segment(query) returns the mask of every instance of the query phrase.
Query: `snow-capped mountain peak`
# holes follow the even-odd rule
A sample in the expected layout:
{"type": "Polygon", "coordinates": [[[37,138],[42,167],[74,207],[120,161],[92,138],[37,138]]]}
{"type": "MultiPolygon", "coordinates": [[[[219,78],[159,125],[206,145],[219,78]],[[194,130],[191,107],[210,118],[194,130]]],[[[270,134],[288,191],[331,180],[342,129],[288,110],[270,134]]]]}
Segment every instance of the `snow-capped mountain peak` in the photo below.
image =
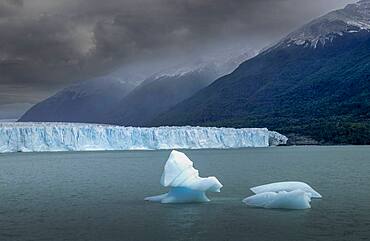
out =
{"type": "Polygon", "coordinates": [[[234,70],[237,66],[248,59],[252,58],[258,54],[257,50],[247,48],[247,49],[238,50],[238,52],[232,51],[223,55],[217,55],[202,59],[196,60],[192,63],[184,63],[171,66],[152,75],[142,82],[145,84],[152,81],[156,79],[164,78],[169,77],[180,77],[191,73],[208,71],[212,70],[215,74],[215,75],[219,77],[227,74],[234,70]]]}
{"type": "Polygon", "coordinates": [[[370,31],[370,0],[363,0],[356,3],[347,5],[345,8],[331,12],[303,26],[303,27],[292,33],[282,40],[277,46],[290,46],[295,45],[315,48],[319,46],[325,46],[326,43],[330,43],[336,38],[345,34],[357,33],[363,31],[370,31]]]}

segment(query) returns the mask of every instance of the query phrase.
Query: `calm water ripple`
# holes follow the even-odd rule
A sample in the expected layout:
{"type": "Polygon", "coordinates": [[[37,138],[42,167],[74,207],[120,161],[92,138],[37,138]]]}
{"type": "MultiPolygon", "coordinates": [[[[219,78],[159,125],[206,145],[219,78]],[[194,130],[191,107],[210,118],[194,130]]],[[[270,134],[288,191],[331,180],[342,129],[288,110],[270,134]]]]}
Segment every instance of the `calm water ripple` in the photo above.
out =
{"type": "Polygon", "coordinates": [[[117,240],[134,241],[179,241],[186,240],[207,241],[239,241],[243,240],[260,241],[300,240],[325,241],[344,241],[369,240],[370,234],[370,146],[358,146],[318,147],[312,146],[230,150],[189,150],[184,152],[193,160],[202,177],[215,174],[224,185],[221,193],[210,195],[212,203],[201,204],[165,205],[143,202],[144,197],[158,194],[166,190],[159,185],[160,176],[169,151],[101,152],[67,153],[17,153],[0,155],[0,241],[21,241],[86,240],[113,241],[117,240]],[[248,187],[283,180],[300,180],[310,184],[324,196],[323,200],[313,200],[312,209],[300,211],[269,210],[248,208],[240,201],[251,194],[248,187]]]}

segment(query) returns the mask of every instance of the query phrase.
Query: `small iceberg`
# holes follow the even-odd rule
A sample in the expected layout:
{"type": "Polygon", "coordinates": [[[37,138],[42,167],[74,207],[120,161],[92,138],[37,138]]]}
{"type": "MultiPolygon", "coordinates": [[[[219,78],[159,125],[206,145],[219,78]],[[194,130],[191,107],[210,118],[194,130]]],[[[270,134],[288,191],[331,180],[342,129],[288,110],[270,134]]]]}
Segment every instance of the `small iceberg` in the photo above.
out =
{"type": "Polygon", "coordinates": [[[164,194],[145,198],[148,201],[164,203],[189,203],[210,202],[209,198],[206,196],[206,192],[220,192],[220,190],[223,186],[216,177],[199,178],[199,171],[193,167],[193,163],[184,153],[173,150],[171,153],[165,165],[160,182],[165,187],[170,187],[170,191],[164,194]]]}
{"type": "Polygon", "coordinates": [[[275,182],[277,183],[273,183],[259,186],[253,187],[250,189],[253,193],[258,194],[264,193],[267,192],[282,192],[280,191],[290,192],[296,190],[300,190],[306,192],[312,198],[322,198],[322,195],[316,191],[311,187],[307,184],[303,182],[275,182]]]}
{"type": "Polygon", "coordinates": [[[310,203],[311,201],[310,195],[305,192],[301,190],[295,190],[289,192],[285,191],[275,192],[266,192],[260,193],[250,197],[244,198],[243,202],[249,206],[254,207],[266,208],[273,209],[307,209],[311,207],[310,203]]]}
{"type": "Polygon", "coordinates": [[[321,194],[320,194],[307,184],[303,182],[279,182],[253,187],[250,190],[256,194],[252,196],[245,198],[243,202],[252,207],[268,208],[283,209],[306,209],[311,208],[310,201],[311,203],[311,198],[322,198],[321,194]]]}

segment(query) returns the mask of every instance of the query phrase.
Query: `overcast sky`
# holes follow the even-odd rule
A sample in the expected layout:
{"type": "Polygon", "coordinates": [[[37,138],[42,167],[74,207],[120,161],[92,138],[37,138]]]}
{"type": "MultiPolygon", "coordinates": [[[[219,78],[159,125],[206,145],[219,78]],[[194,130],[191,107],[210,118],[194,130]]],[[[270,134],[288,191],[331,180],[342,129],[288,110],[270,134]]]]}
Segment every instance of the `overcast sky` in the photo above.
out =
{"type": "Polygon", "coordinates": [[[316,17],[355,1],[349,0],[139,0],[0,0],[0,118],[14,118],[31,105],[48,96],[58,90],[74,82],[110,73],[119,68],[119,74],[122,79],[135,79],[136,74],[140,76],[159,71],[170,64],[190,63],[198,59],[217,54],[221,55],[234,51],[243,51],[248,48],[259,49],[276,41],[296,28],[316,17]]]}

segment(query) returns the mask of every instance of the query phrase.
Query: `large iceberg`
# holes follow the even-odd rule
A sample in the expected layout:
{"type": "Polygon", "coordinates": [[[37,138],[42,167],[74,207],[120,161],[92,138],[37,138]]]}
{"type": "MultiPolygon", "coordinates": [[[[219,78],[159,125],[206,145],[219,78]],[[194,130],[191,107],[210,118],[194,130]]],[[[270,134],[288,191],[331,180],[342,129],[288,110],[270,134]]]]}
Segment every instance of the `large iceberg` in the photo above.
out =
{"type": "Polygon", "coordinates": [[[308,194],[311,198],[322,198],[322,195],[316,191],[310,186],[307,184],[303,182],[291,181],[287,182],[278,182],[259,186],[253,187],[250,190],[256,194],[259,194],[267,192],[282,192],[280,191],[290,192],[295,190],[299,190],[303,191],[308,194]]]}
{"type": "Polygon", "coordinates": [[[275,132],[271,132],[265,128],[245,128],[241,129],[225,128],[203,127],[165,127],[149,128],[129,127],[95,124],[61,123],[45,123],[19,122],[17,123],[0,123],[0,153],[9,152],[32,152],[55,151],[79,151],[102,150],[144,150],[167,149],[192,149],[215,148],[219,149],[253,147],[266,147],[270,145],[286,143],[286,137],[275,132]]]}
{"type": "Polygon", "coordinates": [[[243,202],[249,206],[254,207],[266,208],[285,209],[306,209],[310,208],[311,198],[309,194],[301,190],[295,190],[288,192],[284,191],[276,192],[266,192],[260,193],[250,197],[244,198],[243,202]]]}
{"type": "Polygon", "coordinates": [[[210,201],[206,195],[206,191],[213,192],[220,192],[222,185],[216,177],[211,177],[203,178],[199,177],[199,171],[193,167],[193,163],[184,153],[176,151],[172,151],[166,163],[162,174],[160,183],[165,187],[170,187],[170,191],[165,194],[144,198],[148,201],[164,203],[183,203],[204,202],[208,202],[210,201]]]}

